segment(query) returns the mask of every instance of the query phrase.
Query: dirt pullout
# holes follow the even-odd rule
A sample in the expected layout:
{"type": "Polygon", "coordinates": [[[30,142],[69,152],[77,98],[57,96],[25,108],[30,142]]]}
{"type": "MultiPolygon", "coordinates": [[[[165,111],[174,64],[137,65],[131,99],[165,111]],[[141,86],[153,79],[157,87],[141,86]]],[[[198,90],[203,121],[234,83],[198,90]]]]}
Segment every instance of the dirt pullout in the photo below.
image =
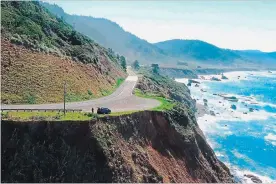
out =
{"type": "Polygon", "coordinates": [[[138,112],[133,114],[114,117],[105,117],[95,121],[74,123],[75,122],[52,123],[42,122],[24,123],[2,121],[2,182],[57,182],[61,181],[68,182],[233,182],[232,177],[227,167],[218,160],[199,129],[197,125],[194,117],[178,109],[167,113],[150,111],[138,112]]]}

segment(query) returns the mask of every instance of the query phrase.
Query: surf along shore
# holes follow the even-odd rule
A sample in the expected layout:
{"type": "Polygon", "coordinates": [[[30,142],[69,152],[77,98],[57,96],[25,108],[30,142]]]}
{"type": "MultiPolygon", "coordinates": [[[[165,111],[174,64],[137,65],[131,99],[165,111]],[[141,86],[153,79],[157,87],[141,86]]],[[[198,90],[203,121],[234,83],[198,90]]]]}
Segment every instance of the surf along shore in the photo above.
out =
{"type": "Polygon", "coordinates": [[[228,72],[218,75],[199,75],[199,79],[176,79],[177,82],[182,82],[189,86],[192,98],[196,100],[197,104],[197,117],[199,126],[204,133],[208,142],[215,151],[216,155],[229,167],[239,182],[251,182],[255,181],[270,182],[276,182],[275,174],[276,172],[276,161],[273,157],[276,153],[276,100],[274,96],[276,88],[276,71],[239,71],[237,72],[228,72]]]}

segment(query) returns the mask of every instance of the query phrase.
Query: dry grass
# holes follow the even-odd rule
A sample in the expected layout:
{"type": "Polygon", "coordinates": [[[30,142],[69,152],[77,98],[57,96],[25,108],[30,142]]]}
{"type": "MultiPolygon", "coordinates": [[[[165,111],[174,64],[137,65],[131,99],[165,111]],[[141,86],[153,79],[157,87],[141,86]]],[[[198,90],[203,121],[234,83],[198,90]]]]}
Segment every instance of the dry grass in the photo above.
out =
{"type": "Polygon", "coordinates": [[[63,84],[65,80],[67,83],[68,101],[73,101],[84,100],[103,96],[102,91],[113,91],[121,79],[126,75],[110,62],[103,55],[100,67],[90,64],[77,63],[69,59],[59,57],[42,53],[34,52],[18,46],[11,44],[8,41],[2,40],[1,57],[2,86],[1,89],[2,102],[7,103],[50,103],[61,102],[63,99],[63,84]]]}

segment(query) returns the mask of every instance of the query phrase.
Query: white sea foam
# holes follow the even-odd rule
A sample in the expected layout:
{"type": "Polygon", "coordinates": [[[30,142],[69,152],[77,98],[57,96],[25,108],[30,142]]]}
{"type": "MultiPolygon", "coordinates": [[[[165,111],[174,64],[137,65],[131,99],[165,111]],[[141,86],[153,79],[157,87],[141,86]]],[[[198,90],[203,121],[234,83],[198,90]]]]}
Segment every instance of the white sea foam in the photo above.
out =
{"type": "Polygon", "coordinates": [[[221,124],[217,123],[217,117],[210,115],[207,114],[203,116],[198,118],[198,122],[199,126],[204,133],[208,133],[213,134],[219,132],[223,133],[223,135],[231,135],[232,133],[227,126],[221,126],[221,124]]]}
{"type": "Polygon", "coordinates": [[[264,138],[265,140],[269,142],[275,146],[276,146],[276,135],[271,133],[267,134],[264,138]]]}
{"type": "MultiPolygon", "coordinates": [[[[244,175],[252,175],[258,177],[261,181],[262,179],[262,183],[271,183],[275,184],[276,182],[276,180],[273,179],[267,176],[266,171],[262,171],[262,168],[258,168],[258,166],[256,166],[261,172],[262,174],[254,172],[244,169],[242,169],[237,166],[232,164],[227,161],[223,163],[231,170],[231,172],[235,177],[235,178],[239,180],[238,182],[245,183],[253,183],[253,181],[248,177],[244,175]]],[[[243,157],[245,156],[239,153],[238,153],[241,158],[246,158],[248,157],[243,157]]],[[[274,169],[274,168],[271,168],[273,173],[274,169]]],[[[269,169],[268,167],[267,169],[269,169]]]]}
{"type": "MultiPolygon", "coordinates": [[[[260,120],[264,120],[270,117],[276,117],[276,113],[270,113],[263,110],[254,110],[253,112],[249,112],[249,108],[245,106],[255,105],[263,107],[266,106],[276,107],[276,105],[274,104],[262,102],[257,100],[255,96],[247,96],[232,94],[228,93],[223,96],[234,96],[238,98],[240,102],[231,102],[227,100],[220,96],[216,95],[216,96],[208,92],[210,88],[206,84],[202,83],[204,80],[199,79],[198,81],[201,82],[199,87],[195,87],[195,83],[190,87],[192,96],[192,98],[196,99],[198,103],[204,105],[203,99],[208,99],[208,109],[215,112],[216,116],[214,119],[207,115],[207,121],[211,120],[214,121],[228,120],[229,121],[243,121],[260,120]],[[231,107],[232,103],[237,106],[237,110],[232,110],[231,107]]],[[[250,72],[230,72],[224,74],[231,74],[228,76],[246,76],[250,74],[250,72]]],[[[187,84],[189,79],[176,79],[176,81],[187,84]]],[[[211,78],[210,76],[215,76],[213,75],[207,75],[211,78]]]]}
{"type": "Polygon", "coordinates": [[[224,75],[230,79],[234,79],[234,80],[238,78],[243,79],[245,79],[246,80],[248,76],[252,76],[265,77],[271,77],[275,78],[276,72],[276,71],[272,71],[270,74],[268,71],[235,71],[231,72],[225,72],[224,75]]]}
{"type": "Polygon", "coordinates": [[[208,95],[196,96],[193,97],[197,100],[198,98],[197,103],[204,105],[203,99],[208,99],[208,107],[209,111],[214,111],[214,112],[216,116],[204,116],[205,118],[204,119],[208,121],[220,121],[224,120],[231,121],[243,121],[260,120],[264,120],[269,118],[275,116],[275,113],[265,112],[267,111],[261,110],[254,110],[253,112],[249,112],[249,109],[240,103],[230,102],[227,100],[225,100],[221,97],[208,97],[208,95]],[[236,110],[231,109],[231,104],[235,104],[237,108],[236,110]]]}
{"type": "MultiPolygon", "coordinates": [[[[225,72],[224,75],[229,79],[224,80],[223,78],[220,82],[226,82],[233,81],[237,82],[243,80],[250,80],[252,76],[253,77],[264,77],[275,78],[276,74],[276,71],[272,71],[272,73],[268,73],[268,71],[235,71],[231,72],[225,72]]],[[[198,81],[207,81],[212,79],[212,77],[217,77],[215,78],[221,79],[222,75],[199,75],[199,79],[195,79],[198,81]]],[[[183,79],[177,79],[179,82],[183,79]]]]}
{"type": "Polygon", "coordinates": [[[215,155],[218,157],[224,157],[224,154],[220,152],[215,152],[215,155]]]}
{"type": "Polygon", "coordinates": [[[251,178],[244,176],[247,175],[252,175],[258,177],[261,181],[262,179],[262,183],[271,183],[275,184],[276,182],[276,180],[273,179],[267,176],[265,175],[267,174],[258,174],[258,173],[243,169],[239,168],[239,167],[228,162],[224,162],[225,165],[229,168],[230,168],[232,174],[240,181],[237,182],[246,183],[253,183],[253,180],[252,182],[251,178]]]}
{"type": "Polygon", "coordinates": [[[184,78],[176,78],[175,81],[186,84],[188,84],[188,80],[190,79],[184,78]]]}
{"type": "MultiPolygon", "coordinates": [[[[266,106],[276,107],[276,104],[266,103],[258,100],[258,96],[246,96],[234,94],[223,94],[226,96],[234,96],[238,98],[239,102],[231,102],[218,95],[215,95],[209,92],[208,82],[212,77],[216,77],[220,79],[221,75],[204,75],[204,79],[197,79],[197,81],[201,83],[197,88],[193,83],[190,88],[192,98],[196,99],[198,103],[204,105],[204,99],[208,100],[208,105],[207,109],[210,111],[214,111],[215,116],[208,114],[198,118],[198,124],[201,129],[207,138],[207,141],[215,151],[216,155],[225,161],[229,161],[227,154],[223,153],[223,151],[219,149],[221,145],[216,142],[210,135],[215,134],[219,134],[219,136],[228,136],[234,134],[233,130],[227,124],[223,125],[221,121],[234,122],[240,122],[244,123],[249,122],[252,120],[265,120],[272,117],[276,119],[276,114],[267,112],[261,109],[266,106]],[[254,109],[254,112],[249,112],[249,107],[253,106],[259,109],[259,110],[254,109]],[[231,104],[235,104],[237,108],[236,110],[231,109],[231,104]],[[220,150],[219,152],[215,150],[220,150]]],[[[262,72],[252,72],[228,72],[223,74],[229,79],[220,81],[217,83],[234,81],[239,83],[243,80],[252,80],[251,76],[255,77],[262,76],[270,76],[275,78],[276,70],[271,74],[266,71],[262,72]]],[[[252,183],[252,180],[244,175],[249,174],[256,176],[266,183],[276,183],[276,181],[266,176],[260,176],[264,173],[270,173],[268,172],[258,172],[259,174],[246,170],[242,170],[235,166],[226,163],[230,168],[232,173],[240,179],[244,183],[252,183]]],[[[266,126],[267,135],[263,138],[274,145],[276,145],[276,128],[274,124],[271,124],[266,126]],[[270,133],[275,129],[274,133],[270,133]]],[[[251,164],[255,168],[259,167],[255,162],[245,155],[239,153],[234,149],[232,153],[238,158],[242,159],[251,164]]],[[[256,137],[263,136],[259,133],[261,132],[249,131],[252,136],[256,137]]],[[[176,79],[177,82],[188,84],[188,79],[176,79]]],[[[263,171],[261,167],[259,171],[263,171]]]]}
{"type": "Polygon", "coordinates": [[[257,177],[261,180],[262,180],[262,183],[276,183],[276,181],[266,176],[262,176],[254,172],[246,170],[242,170],[236,167],[232,167],[231,169],[234,175],[240,179],[242,183],[254,183],[251,179],[245,176],[246,175],[253,175],[257,177]]]}

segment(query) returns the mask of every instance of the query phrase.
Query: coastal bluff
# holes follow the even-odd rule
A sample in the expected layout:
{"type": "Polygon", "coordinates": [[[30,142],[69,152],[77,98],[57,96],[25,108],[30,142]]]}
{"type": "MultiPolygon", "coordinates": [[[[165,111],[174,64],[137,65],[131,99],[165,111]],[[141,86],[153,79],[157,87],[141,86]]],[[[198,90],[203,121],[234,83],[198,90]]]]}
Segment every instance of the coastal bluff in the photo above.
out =
{"type": "Polygon", "coordinates": [[[206,141],[202,132],[199,128],[197,124],[194,116],[178,109],[167,112],[148,111],[138,112],[131,114],[112,117],[108,116],[89,121],[47,122],[48,121],[29,122],[2,121],[1,125],[2,143],[2,155],[1,159],[2,167],[2,182],[193,182],[197,183],[202,182],[233,182],[233,178],[228,169],[223,163],[218,160],[213,151],[206,141]]]}

